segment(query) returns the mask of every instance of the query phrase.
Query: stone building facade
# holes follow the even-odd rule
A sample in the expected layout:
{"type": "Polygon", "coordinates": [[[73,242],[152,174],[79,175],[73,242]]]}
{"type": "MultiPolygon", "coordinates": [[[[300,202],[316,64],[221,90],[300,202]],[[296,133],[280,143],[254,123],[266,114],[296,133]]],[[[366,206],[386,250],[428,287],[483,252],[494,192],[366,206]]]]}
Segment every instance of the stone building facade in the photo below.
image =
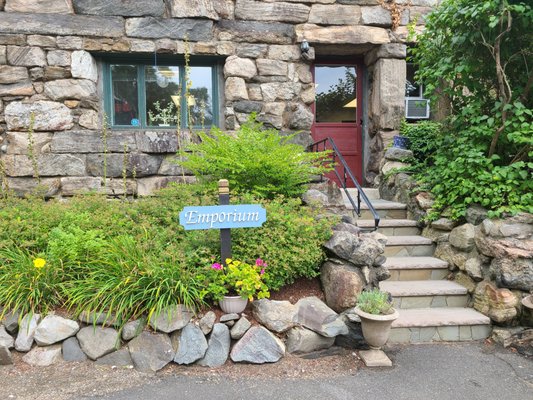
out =
{"type": "MultiPolygon", "coordinates": [[[[20,194],[37,185],[36,173],[50,195],[67,196],[89,189],[115,194],[123,193],[145,195],[169,182],[192,180],[172,160],[177,149],[188,137],[185,129],[179,135],[175,128],[161,127],[149,120],[147,99],[169,83],[158,81],[153,93],[129,94],[139,101],[138,115],[117,100],[120,89],[127,93],[127,80],[134,85],[154,85],[147,75],[134,75],[138,64],[145,71],[156,71],[153,82],[166,70],[177,76],[183,74],[183,56],[190,57],[190,66],[207,65],[211,73],[209,88],[200,88],[209,100],[210,122],[225,130],[235,130],[254,111],[265,125],[286,132],[299,131],[298,141],[306,145],[313,141],[315,104],[317,85],[314,72],[317,65],[344,64],[357,65],[357,117],[351,122],[358,126],[359,160],[364,185],[371,185],[378,172],[383,147],[397,131],[404,111],[407,24],[423,24],[423,18],[438,1],[434,0],[287,0],[283,1],[227,0],[0,0],[0,164],[3,183],[20,194]],[[115,79],[124,63],[131,67],[133,78],[115,79]],[[104,130],[104,115],[111,119],[110,128],[104,130]],[[120,122],[117,110],[127,115],[126,123],[120,122]],[[309,42],[310,50],[302,51],[303,41],[309,42]],[[109,178],[103,187],[103,175],[109,178]]],[[[127,67],[119,73],[128,74],[127,67]]]]}

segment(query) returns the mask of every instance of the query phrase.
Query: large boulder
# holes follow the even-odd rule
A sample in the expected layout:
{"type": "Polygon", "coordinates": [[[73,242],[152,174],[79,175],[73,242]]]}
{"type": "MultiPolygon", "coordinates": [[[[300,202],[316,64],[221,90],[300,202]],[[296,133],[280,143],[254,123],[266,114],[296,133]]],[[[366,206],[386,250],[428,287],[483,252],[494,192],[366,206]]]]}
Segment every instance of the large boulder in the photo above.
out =
{"type": "Polygon", "coordinates": [[[230,355],[233,362],[245,362],[257,364],[276,362],[285,355],[285,346],[281,340],[264,327],[260,326],[254,326],[248,330],[244,336],[234,345],[230,355]]]}
{"type": "Polygon", "coordinates": [[[513,289],[518,289],[529,292],[533,290],[533,258],[518,258],[514,259],[504,258],[497,258],[492,261],[490,268],[491,272],[495,277],[498,284],[500,286],[513,289]]]}
{"type": "Polygon", "coordinates": [[[489,282],[485,281],[478,285],[474,293],[474,308],[490,318],[497,323],[502,324],[511,322],[517,314],[517,307],[519,304],[519,299],[508,289],[503,288],[499,289],[489,282]]]}
{"type": "Polygon", "coordinates": [[[39,324],[36,330],[34,340],[40,346],[47,346],[64,340],[76,334],[80,328],[77,322],[55,315],[47,315],[39,324]]]}
{"type": "Polygon", "coordinates": [[[112,328],[106,328],[98,326],[87,326],[79,331],[76,336],[80,344],[80,346],[84,352],[90,359],[95,360],[113,351],[117,350],[120,345],[120,337],[118,332],[112,328]]]}
{"type": "Polygon", "coordinates": [[[334,257],[346,260],[358,266],[369,266],[373,265],[376,259],[384,252],[385,244],[380,240],[368,235],[362,235],[358,236],[346,231],[334,231],[332,236],[324,246],[329,253],[334,257]]]}
{"type": "Polygon", "coordinates": [[[76,337],[71,337],[62,342],[62,348],[63,360],[68,361],[81,362],[87,360],[87,356],[82,350],[76,337]]]}
{"type": "Polygon", "coordinates": [[[35,347],[22,358],[24,362],[33,366],[38,366],[42,367],[51,365],[61,360],[61,353],[62,349],[61,345],[51,345],[53,346],[39,347],[35,347]]]}
{"type": "Polygon", "coordinates": [[[126,367],[133,366],[133,361],[130,354],[128,348],[122,348],[122,349],[115,351],[104,356],[96,360],[96,365],[105,365],[126,367]]]}
{"type": "Polygon", "coordinates": [[[189,322],[193,315],[193,312],[183,305],[179,304],[177,305],[163,309],[159,314],[152,318],[149,323],[151,327],[155,330],[168,333],[184,328],[189,322]]]}
{"type": "Polygon", "coordinates": [[[224,324],[218,323],[214,325],[208,341],[208,348],[204,357],[196,363],[203,366],[214,367],[222,366],[226,361],[228,357],[230,349],[230,337],[229,328],[224,324]]]}
{"type": "Polygon", "coordinates": [[[0,325],[0,346],[4,346],[8,348],[8,349],[12,349],[14,346],[14,338],[8,333],[3,325],[0,325]]]}
{"type": "Polygon", "coordinates": [[[468,223],[454,228],[450,233],[449,240],[452,245],[457,248],[464,251],[468,251],[472,250],[475,245],[475,229],[474,225],[468,223]]]}
{"type": "Polygon", "coordinates": [[[334,344],[336,338],[328,338],[308,329],[301,327],[295,327],[290,330],[287,335],[287,351],[290,353],[306,353],[329,348],[334,344]]]}
{"type": "Polygon", "coordinates": [[[320,277],[325,296],[326,304],[335,311],[340,313],[348,308],[354,307],[357,301],[357,297],[362,291],[365,284],[365,279],[360,269],[346,262],[339,260],[331,259],[324,263],[321,268],[321,273],[320,277]]]}
{"type": "Polygon", "coordinates": [[[177,350],[173,361],[179,364],[191,364],[204,357],[208,347],[207,341],[201,329],[195,325],[190,323],[178,333],[173,334],[173,339],[177,344],[177,350]]]}
{"type": "Polygon", "coordinates": [[[22,352],[27,352],[30,350],[34,340],[34,336],[39,322],[41,318],[41,314],[28,314],[23,317],[20,323],[20,325],[17,337],[15,341],[15,350],[22,352]]]}
{"type": "Polygon", "coordinates": [[[296,306],[292,305],[289,301],[280,301],[263,299],[252,302],[253,310],[253,315],[256,320],[270,330],[279,333],[284,332],[295,326],[295,316],[297,311],[296,306]]]}
{"type": "Polygon", "coordinates": [[[297,310],[296,322],[305,327],[316,332],[321,335],[327,337],[334,337],[338,335],[348,334],[348,329],[341,317],[319,299],[316,297],[308,297],[299,300],[296,305],[298,312],[297,310]]]}
{"type": "Polygon", "coordinates": [[[175,354],[169,336],[165,334],[150,333],[150,332],[145,331],[129,342],[128,346],[133,363],[136,369],[142,372],[155,372],[161,369],[173,360],[175,354]]]}

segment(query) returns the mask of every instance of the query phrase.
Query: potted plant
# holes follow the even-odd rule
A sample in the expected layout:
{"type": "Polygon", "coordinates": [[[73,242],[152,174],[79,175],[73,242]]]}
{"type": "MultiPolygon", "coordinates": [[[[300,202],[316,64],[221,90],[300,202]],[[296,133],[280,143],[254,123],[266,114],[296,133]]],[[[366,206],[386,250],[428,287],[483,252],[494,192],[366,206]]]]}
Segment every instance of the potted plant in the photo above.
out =
{"type": "Polygon", "coordinates": [[[149,120],[153,123],[160,121],[159,126],[170,126],[171,122],[176,122],[178,118],[175,106],[171,101],[166,108],[162,108],[160,103],[161,102],[157,101],[153,103],[153,107],[157,113],[155,115],[150,109],[148,112],[149,120]]]}
{"type": "Polygon", "coordinates": [[[265,271],[267,265],[262,259],[258,258],[253,265],[238,260],[226,259],[226,264],[213,263],[211,266],[207,276],[208,281],[206,291],[214,300],[218,301],[221,309],[227,313],[239,313],[244,310],[248,302],[256,298],[258,299],[270,297],[268,286],[264,282],[268,275],[265,271]]]}
{"type": "Polygon", "coordinates": [[[357,306],[354,312],[360,317],[361,321],[363,336],[371,349],[379,349],[387,342],[390,332],[392,322],[398,318],[399,314],[392,306],[391,298],[389,293],[380,291],[379,289],[372,289],[374,290],[361,292],[357,299],[357,306]]]}

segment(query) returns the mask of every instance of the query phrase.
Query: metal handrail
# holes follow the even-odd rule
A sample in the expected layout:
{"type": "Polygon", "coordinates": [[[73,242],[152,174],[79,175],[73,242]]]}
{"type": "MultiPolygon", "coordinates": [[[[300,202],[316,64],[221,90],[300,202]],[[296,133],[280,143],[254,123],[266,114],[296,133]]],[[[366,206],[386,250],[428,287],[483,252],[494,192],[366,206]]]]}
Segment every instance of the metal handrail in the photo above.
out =
{"type": "Polygon", "coordinates": [[[361,217],[361,199],[365,202],[374,218],[374,228],[371,230],[377,230],[379,225],[380,219],[379,215],[364,192],[333,140],[329,136],[308,146],[308,149],[316,152],[328,150],[332,150],[332,157],[331,161],[333,165],[337,166],[337,158],[343,169],[343,176],[341,177],[335,166],[333,171],[337,177],[346,195],[358,217],[361,217]],[[348,190],[347,185],[348,177],[353,182],[357,190],[357,205],[348,190]],[[328,143],[332,147],[328,149],[328,143]]]}

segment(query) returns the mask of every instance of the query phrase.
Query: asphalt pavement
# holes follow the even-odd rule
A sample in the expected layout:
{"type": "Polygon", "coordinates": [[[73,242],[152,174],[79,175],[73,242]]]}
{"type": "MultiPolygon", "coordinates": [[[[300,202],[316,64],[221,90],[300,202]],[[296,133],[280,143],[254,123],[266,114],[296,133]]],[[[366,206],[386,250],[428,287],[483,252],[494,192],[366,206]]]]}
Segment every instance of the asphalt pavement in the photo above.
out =
{"type": "Polygon", "coordinates": [[[188,400],[216,399],[247,400],[255,399],[268,400],[272,399],[297,400],[330,399],[343,400],[353,399],[438,400],[478,399],[533,400],[533,360],[498,346],[487,346],[481,343],[463,343],[459,344],[441,344],[398,346],[389,347],[386,352],[393,361],[393,367],[375,369],[363,367],[353,375],[335,376],[326,378],[308,379],[249,378],[245,379],[212,379],[190,376],[169,376],[156,382],[102,396],[81,397],[81,399],[133,400],[148,399],[167,400],[173,399],[188,400]]]}

